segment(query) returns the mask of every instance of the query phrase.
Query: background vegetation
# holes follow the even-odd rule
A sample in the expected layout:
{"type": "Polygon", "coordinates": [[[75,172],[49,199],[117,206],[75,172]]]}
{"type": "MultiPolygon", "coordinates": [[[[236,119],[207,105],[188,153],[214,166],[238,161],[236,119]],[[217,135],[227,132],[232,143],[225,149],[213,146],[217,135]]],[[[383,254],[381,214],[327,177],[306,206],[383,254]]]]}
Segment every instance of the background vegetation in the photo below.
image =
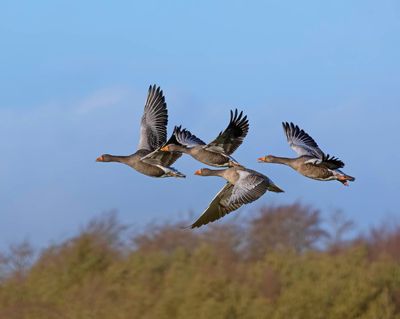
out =
{"type": "Polygon", "coordinates": [[[263,208],[250,220],[224,221],[197,231],[179,228],[180,224],[153,225],[141,232],[132,234],[129,228],[119,223],[115,214],[107,214],[91,222],[76,236],[62,243],[53,245],[36,254],[26,241],[0,254],[0,318],[75,318],[155,318],[159,319],[168,318],[333,318],[400,318],[400,227],[372,229],[368,235],[360,235],[350,240],[345,240],[347,232],[352,229],[352,223],[336,213],[328,223],[322,223],[319,211],[300,204],[289,205],[263,208]]]}

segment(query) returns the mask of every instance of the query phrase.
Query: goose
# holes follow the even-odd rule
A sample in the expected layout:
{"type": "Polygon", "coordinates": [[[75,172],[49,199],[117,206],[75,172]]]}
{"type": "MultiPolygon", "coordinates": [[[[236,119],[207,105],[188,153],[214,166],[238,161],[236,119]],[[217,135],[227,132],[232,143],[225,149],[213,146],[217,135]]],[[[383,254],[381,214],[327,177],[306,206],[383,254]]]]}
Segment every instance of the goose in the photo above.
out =
{"type": "Polygon", "coordinates": [[[348,181],[355,181],[355,178],[346,174],[340,170],[346,164],[337,158],[323,152],[311,136],[297,126],[292,123],[283,122],[282,125],[290,147],[300,156],[296,158],[291,158],[279,157],[270,155],[258,158],[259,162],[284,164],[292,168],[301,174],[309,178],[322,181],[336,180],[347,186],[349,185],[348,181]]]}
{"type": "MultiPolygon", "coordinates": [[[[153,177],[172,177],[183,178],[186,176],[170,166],[181,156],[181,153],[175,152],[169,152],[161,151],[160,148],[166,143],[168,117],[167,106],[163,92],[160,87],[154,85],[149,87],[143,115],[141,119],[140,134],[138,149],[135,153],[127,156],[119,156],[107,154],[103,154],[96,159],[97,162],[117,162],[125,164],[145,175],[153,177]]],[[[175,139],[171,137],[170,142],[175,142],[175,139]]]]}
{"type": "Polygon", "coordinates": [[[214,221],[221,218],[227,214],[238,209],[240,207],[245,204],[251,203],[259,198],[267,191],[277,192],[279,193],[284,191],[276,185],[266,176],[256,171],[240,166],[234,166],[226,169],[212,170],[207,168],[203,168],[196,171],[194,175],[207,176],[218,176],[224,178],[227,182],[224,187],[220,190],[203,213],[189,228],[196,228],[214,221]]]}
{"type": "Polygon", "coordinates": [[[247,116],[243,116],[243,111],[239,112],[236,108],[235,112],[230,111],[230,122],[224,131],[219,133],[216,139],[207,144],[186,129],[184,129],[180,126],[175,126],[173,134],[177,142],[178,143],[168,143],[160,150],[169,152],[173,151],[183,153],[190,155],[197,160],[207,165],[219,167],[228,167],[237,165],[241,165],[230,156],[242,143],[248,132],[249,126],[247,116]]]}

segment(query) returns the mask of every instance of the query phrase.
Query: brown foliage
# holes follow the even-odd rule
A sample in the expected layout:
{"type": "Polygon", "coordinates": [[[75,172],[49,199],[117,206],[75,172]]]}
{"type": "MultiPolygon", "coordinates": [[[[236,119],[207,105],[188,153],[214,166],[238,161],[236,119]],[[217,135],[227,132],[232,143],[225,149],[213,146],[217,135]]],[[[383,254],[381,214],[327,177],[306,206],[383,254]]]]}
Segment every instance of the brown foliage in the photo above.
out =
{"type": "Polygon", "coordinates": [[[292,250],[298,253],[314,248],[316,244],[324,238],[328,237],[328,233],[321,228],[320,212],[316,210],[298,203],[290,205],[274,206],[264,207],[260,210],[259,215],[250,222],[249,236],[248,241],[249,253],[252,258],[260,258],[269,252],[276,251],[292,250]]]}
{"type": "Polygon", "coordinates": [[[376,259],[381,255],[385,255],[389,256],[395,260],[400,263],[400,226],[396,225],[392,225],[388,226],[385,225],[378,228],[372,228],[369,235],[366,240],[368,246],[369,252],[371,258],[376,259]]]}
{"type": "Polygon", "coordinates": [[[264,207],[253,220],[215,223],[199,230],[181,229],[178,224],[154,225],[131,237],[131,246],[126,236],[127,228],[119,223],[115,214],[106,214],[92,221],[75,237],[61,244],[48,247],[34,261],[32,250],[27,242],[11,247],[10,251],[1,255],[0,262],[4,276],[0,284],[0,318],[14,319],[79,318],[158,318],[277,318],[341,319],[346,318],[400,318],[400,280],[399,249],[400,227],[373,230],[370,234],[353,241],[343,240],[343,235],[352,223],[340,218],[330,235],[322,227],[319,211],[297,203],[292,205],[264,207]],[[327,249],[322,248],[328,237],[327,249]]]}

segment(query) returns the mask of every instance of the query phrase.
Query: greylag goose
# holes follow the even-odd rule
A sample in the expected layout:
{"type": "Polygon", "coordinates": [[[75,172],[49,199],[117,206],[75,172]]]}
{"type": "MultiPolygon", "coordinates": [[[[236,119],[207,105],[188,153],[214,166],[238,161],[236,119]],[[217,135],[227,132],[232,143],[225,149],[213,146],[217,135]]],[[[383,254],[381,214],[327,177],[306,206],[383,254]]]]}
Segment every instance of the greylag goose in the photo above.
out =
{"type": "MultiPolygon", "coordinates": [[[[138,149],[134,154],[127,156],[118,156],[106,154],[100,156],[95,160],[98,162],[119,162],[127,165],[139,172],[145,175],[153,177],[184,177],[186,176],[170,166],[181,156],[181,153],[175,152],[165,152],[160,150],[161,146],[166,142],[168,117],[167,107],[163,93],[160,88],[154,85],[149,87],[147,99],[144,109],[144,113],[141,120],[140,137],[138,149]]],[[[174,137],[169,140],[174,143],[174,137]]]]}
{"type": "Polygon", "coordinates": [[[218,135],[216,139],[210,143],[207,144],[187,130],[177,126],[174,129],[173,135],[178,143],[166,143],[164,147],[161,148],[162,151],[174,151],[188,154],[197,160],[203,163],[211,166],[224,167],[237,165],[241,165],[230,156],[241,144],[248,133],[249,125],[247,116],[243,116],[243,112],[238,113],[237,108],[234,112],[230,110],[230,121],[226,129],[218,135]]]}
{"type": "Polygon", "coordinates": [[[288,158],[269,155],[258,159],[261,162],[283,164],[289,166],[303,175],[310,178],[322,181],[337,180],[347,187],[349,185],[348,181],[355,181],[354,177],[347,175],[340,170],[345,165],[342,161],[335,157],[325,154],[318,146],[314,139],[296,125],[285,122],[282,125],[290,147],[300,156],[296,158],[288,158]]]}
{"type": "Polygon", "coordinates": [[[202,214],[190,227],[192,228],[199,227],[214,221],[237,209],[243,205],[250,203],[258,199],[267,191],[280,192],[285,192],[277,186],[266,176],[253,170],[245,168],[242,166],[235,166],[226,169],[214,170],[203,168],[196,171],[194,175],[207,176],[218,176],[223,178],[227,181],[226,185],[222,188],[211,202],[206,210],[202,214]]]}

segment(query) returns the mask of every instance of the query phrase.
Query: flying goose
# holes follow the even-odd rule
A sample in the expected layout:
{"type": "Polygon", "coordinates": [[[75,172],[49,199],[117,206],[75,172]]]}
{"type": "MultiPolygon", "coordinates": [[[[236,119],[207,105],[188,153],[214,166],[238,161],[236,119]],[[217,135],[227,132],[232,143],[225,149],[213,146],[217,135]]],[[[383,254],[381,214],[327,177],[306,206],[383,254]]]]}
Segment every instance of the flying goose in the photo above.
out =
{"type": "Polygon", "coordinates": [[[238,113],[237,108],[234,112],[230,110],[230,121],[226,129],[222,132],[220,132],[216,139],[210,143],[207,144],[186,129],[182,129],[181,126],[176,126],[174,129],[173,135],[176,141],[175,143],[166,143],[164,147],[161,148],[162,151],[174,151],[188,154],[197,160],[203,163],[211,166],[222,167],[241,165],[230,156],[241,144],[248,133],[249,125],[247,116],[243,116],[243,112],[238,113]]]}
{"type": "Polygon", "coordinates": [[[262,196],[267,190],[275,192],[282,192],[284,191],[277,186],[266,176],[253,170],[245,168],[242,166],[236,166],[225,169],[214,170],[203,168],[196,171],[194,175],[207,176],[218,176],[227,180],[226,185],[222,188],[211,202],[206,210],[202,214],[190,227],[195,228],[207,224],[216,220],[237,209],[243,205],[253,202],[262,196]]]}
{"type": "MultiPolygon", "coordinates": [[[[147,99],[141,121],[140,134],[138,149],[134,154],[127,156],[118,156],[106,154],[100,156],[95,160],[98,162],[119,162],[127,165],[139,172],[145,175],[153,177],[185,177],[185,175],[170,167],[181,155],[181,153],[175,152],[169,152],[161,151],[160,149],[166,141],[168,117],[167,106],[163,92],[160,88],[154,85],[149,87],[147,99]]],[[[174,142],[175,138],[171,138],[169,142],[174,142]]]]}
{"type": "Polygon", "coordinates": [[[345,164],[337,158],[324,153],[318,146],[314,139],[298,126],[291,123],[284,122],[282,125],[290,147],[300,156],[296,158],[291,158],[279,157],[270,155],[262,157],[258,159],[261,162],[283,164],[289,166],[303,175],[310,178],[322,181],[337,180],[347,187],[349,185],[348,181],[355,181],[355,178],[346,174],[340,170],[345,164]]]}

